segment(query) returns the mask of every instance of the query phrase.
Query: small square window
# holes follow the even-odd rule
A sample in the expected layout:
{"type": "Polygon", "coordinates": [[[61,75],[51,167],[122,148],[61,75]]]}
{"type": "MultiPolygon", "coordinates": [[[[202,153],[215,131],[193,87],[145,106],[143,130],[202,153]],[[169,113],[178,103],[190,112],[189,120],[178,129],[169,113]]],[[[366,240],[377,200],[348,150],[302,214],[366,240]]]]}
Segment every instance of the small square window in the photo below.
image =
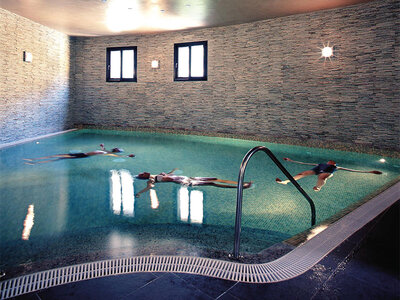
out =
{"type": "Polygon", "coordinates": [[[186,81],[207,80],[207,40],[202,42],[197,42],[174,44],[174,81],[186,81]]]}
{"type": "Polygon", "coordinates": [[[106,69],[106,82],[137,82],[137,46],[134,47],[125,47],[111,48],[107,48],[106,69]]]}

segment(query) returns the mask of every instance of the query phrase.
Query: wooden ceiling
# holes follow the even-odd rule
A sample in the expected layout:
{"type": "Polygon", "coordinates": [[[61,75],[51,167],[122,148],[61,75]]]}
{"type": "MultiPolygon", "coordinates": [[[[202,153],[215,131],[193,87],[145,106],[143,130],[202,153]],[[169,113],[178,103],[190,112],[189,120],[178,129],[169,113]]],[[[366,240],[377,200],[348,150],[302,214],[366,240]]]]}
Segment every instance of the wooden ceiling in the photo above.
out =
{"type": "Polygon", "coordinates": [[[244,23],[271,18],[335,8],[367,2],[372,0],[0,0],[0,7],[38,23],[73,36],[94,36],[124,34],[141,34],[198,28],[220,26],[244,23]]]}

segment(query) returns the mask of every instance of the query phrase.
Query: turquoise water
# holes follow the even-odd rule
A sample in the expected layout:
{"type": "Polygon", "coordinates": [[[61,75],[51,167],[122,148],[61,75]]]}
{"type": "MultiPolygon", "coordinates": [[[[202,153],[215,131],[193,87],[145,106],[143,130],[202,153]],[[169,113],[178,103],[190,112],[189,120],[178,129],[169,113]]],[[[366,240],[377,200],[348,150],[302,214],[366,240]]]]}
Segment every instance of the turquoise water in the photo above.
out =
{"type": "MultiPolygon", "coordinates": [[[[359,201],[395,178],[400,174],[400,159],[385,158],[386,162],[379,162],[381,157],[356,153],[275,144],[234,139],[151,133],[90,130],[80,130],[0,150],[0,232],[1,268],[6,269],[42,260],[71,256],[94,255],[100,258],[106,257],[169,252],[175,247],[175,253],[190,253],[193,244],[196,248],[210,248],[219,251],[232,251],[233,243],[236,197],[236,189],[228,189],[206,186],[189,188],[172,183],[158,183],[153,190],[135,199],[133,195],[146,186],[146,181],[135,179],[134,175],[144,171],[156,174],[178,168],[176,174],[191,176],[217,177],[221,179],[237,180],[241,160],[248,150],[259,145],[267,146],[278,158],[289,157],[294,160],[319,163],[332,159],[340,166],[354,169],[383,171],[383,175],[365,174],[337,171],[320,192],[312,191],[316,181],[316,175],[298,181],[315,202],[317,223],[321,222],[355,202],[359,201]],[[119,147],[125,150],[124,154],[134,153],[136,158],[99,156],[33,165],[24,164],[23,158],[33,158],[62,153],[92,151],[99,148],[101,142],[108,148],[119,147]]],[[[263,152],[254,154],[247,167],[245,180],[254,182],[253,188],[244,191],[243,214],[242,251],[254,253],[303,231],[310,227],[310,206],[291,184],[281,185],[275,183],[275,177],[284,178],[280,171],[263,152]]],[[[308,166],[282,161],[283,165],[293,174],[306,170],[308,166]]]]}

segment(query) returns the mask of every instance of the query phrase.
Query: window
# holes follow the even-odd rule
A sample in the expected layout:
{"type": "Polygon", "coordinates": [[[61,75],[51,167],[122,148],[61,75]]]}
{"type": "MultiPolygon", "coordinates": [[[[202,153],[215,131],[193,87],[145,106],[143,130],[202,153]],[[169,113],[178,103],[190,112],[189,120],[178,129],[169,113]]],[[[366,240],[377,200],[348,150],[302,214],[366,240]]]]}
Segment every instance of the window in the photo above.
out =
{"type": "Polygon", "coordinates": [[[137,71],[137,47],[120,47],[116,48],[107,48],[106,76],[106,82],[136,82],[137,80],[136,69],[137,71]]]}
{"type": "Polygon", "coordinates": [[[186,43],[175,44],[174,49],[174,81],[186,81],[207,80],[207,40],[202,42],[198,42],[186,43]]]}

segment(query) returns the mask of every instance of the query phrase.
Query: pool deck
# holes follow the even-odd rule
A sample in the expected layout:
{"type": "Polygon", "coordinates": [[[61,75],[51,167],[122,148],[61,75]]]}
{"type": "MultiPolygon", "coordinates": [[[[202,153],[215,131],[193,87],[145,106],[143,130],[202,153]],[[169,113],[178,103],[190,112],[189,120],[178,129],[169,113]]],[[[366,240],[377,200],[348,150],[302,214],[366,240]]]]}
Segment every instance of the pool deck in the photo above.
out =
{"type": "Polygon", "coordinates": [[[399,240],[400,234],[399,218],[400,202],[396,201],[392,206],[346,240],[337,248],[311,269],[305,273],[293,279],[277,283],[259,284],[243,283],[195,275],[166,272],[162,273],[140,273],[105,277],[92,280],[73,283],[43,290],[15,298],[20,300],[71,299],[239,299],[400,299],[400,244],[399,240]]]}

